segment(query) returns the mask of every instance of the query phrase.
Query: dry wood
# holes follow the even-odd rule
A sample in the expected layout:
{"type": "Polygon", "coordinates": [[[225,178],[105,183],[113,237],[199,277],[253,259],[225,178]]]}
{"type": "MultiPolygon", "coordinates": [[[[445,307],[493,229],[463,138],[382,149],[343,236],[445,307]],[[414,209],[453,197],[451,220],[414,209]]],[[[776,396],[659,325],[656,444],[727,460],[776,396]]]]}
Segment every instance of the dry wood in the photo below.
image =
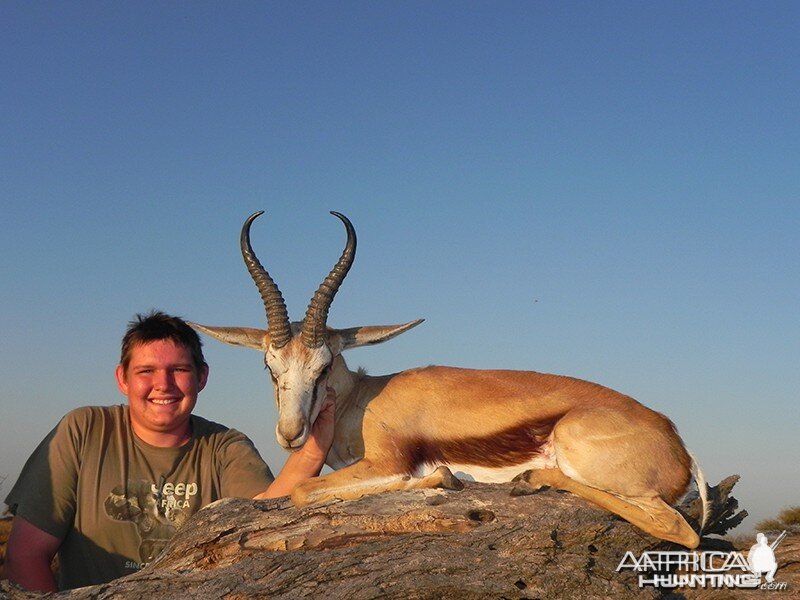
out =
{"type": "MultiPolygon", "coordinates": [[[[663,598],[659,590],[641,589],[631,571],[615,572],[626,551],[638,553],[649,549],[675,547],[649,536],[619,518],[572,495],[551,490],[534,493],[523,481],[506,484],[467,484],[465,491],[412,491],[387,493],[351,502],[335,502],[297,510],[285,499],[259,501],[236,499],[221,500],[196,514],[169,544],[162,555],[141,572],[106,584],[58,594],[59,598],[79,599],[168,597],[237,598],[296,598],[306,596],[361,599],[382,598],[663,598]]],[[[729,493],[738,478],[731,477],[712,490],[716,503],[709,527],[721,534],[744,518],[729,493]]],[[[699,500],[689,499],[680,507],[690,522],[697,523],[699,500]]],[[[33,597],[2,583],[0,597],[15,599],[33,597]]],[[[704,539],[705,546],[730,547],[723,539],[704,539]]]]}

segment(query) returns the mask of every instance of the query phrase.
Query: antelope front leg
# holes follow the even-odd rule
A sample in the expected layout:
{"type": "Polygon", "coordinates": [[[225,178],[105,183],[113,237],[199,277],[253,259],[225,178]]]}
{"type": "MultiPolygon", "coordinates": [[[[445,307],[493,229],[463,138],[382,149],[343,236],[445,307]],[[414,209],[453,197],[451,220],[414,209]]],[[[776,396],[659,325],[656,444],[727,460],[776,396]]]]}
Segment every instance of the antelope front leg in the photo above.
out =
{"type": "Polygon", "coordinates": [[[368,495],[389,491],[441,488],[455,490],[461,490],[465,486],[451,472],[447,467],[439,467],[429,475],[421,478],[415,478],[408,475],[393,473],[387,473],[385,469],[380,469],[366,459],[361,459],[359,462],[329,474],[309,480],[297,486],[290,497],[295,506],[300,507],[336,499],[343,500],[353,500],[368,495]]]}

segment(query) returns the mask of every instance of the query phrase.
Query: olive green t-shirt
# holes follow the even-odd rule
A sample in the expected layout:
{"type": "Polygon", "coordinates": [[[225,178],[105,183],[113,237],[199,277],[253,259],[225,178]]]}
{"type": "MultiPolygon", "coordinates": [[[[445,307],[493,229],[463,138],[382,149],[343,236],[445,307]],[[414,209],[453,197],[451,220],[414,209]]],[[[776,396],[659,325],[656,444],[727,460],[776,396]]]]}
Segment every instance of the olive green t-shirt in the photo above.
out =
{"type": "Polygon", "coordinates": [[[224,497],[252,497],[266,489],[273,479],[271,472],[249,439],[241,433],[197,416],[191,415],[192,440],[180,448],[158,448],[144,442],[132,433],[128,405],[105,407],[84,407],[69,412],[33,452],[6,501],[12,511],[37,527],[63,541],[59,550],[59,589],[68,589],[105,582],[136,571],[155,558],[187,518],[207,504],[224,497]]]}

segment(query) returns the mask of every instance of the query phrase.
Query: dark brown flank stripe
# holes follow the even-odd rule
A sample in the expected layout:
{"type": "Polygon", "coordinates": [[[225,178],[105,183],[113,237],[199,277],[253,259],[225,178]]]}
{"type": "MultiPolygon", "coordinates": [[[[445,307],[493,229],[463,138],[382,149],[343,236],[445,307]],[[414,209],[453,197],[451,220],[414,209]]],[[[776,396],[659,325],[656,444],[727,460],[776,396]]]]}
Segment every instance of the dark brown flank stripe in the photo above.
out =
{"type": "Polygon", "coordinates": [[[471,437],[458,439],[436,440],[417,438],[408,439],[400,446],[406,461],[406,473],[412,475],[418,466],[424,463],[437,465],[446,464],[467,464],[486,467],[505,467],[525,463],[538,453],[562,414],[550,419],[524,422],[515,426],[484,437],[471,437]]]}

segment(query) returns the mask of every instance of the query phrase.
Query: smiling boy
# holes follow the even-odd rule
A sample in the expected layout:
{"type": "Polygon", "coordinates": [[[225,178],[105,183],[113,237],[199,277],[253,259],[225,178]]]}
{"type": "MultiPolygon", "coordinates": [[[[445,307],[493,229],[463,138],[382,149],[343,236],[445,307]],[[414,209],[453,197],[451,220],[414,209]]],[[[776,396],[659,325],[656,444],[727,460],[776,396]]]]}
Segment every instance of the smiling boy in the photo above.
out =
{"type": "Polygon", "coordinates": [[[79,408],[68,413],[35,450],[5,501],[16,515],[7,548],[5,571],[10,581],[30,590],[53,591],[106,582],[137,570],[156,557],[176,531],[196,510],[223,497],[267,498],[288,495],[297,484],[319,474],[333,438],[333,396],[331,392],[305,446],[291,455],[276,479],[251,442],[244,434],[193,414],[198,394],[205,388],[209,372],[197,334],[182,320],[157,311],[131,322],[122,342],[121,360],[116,369],[117,386],[128,399],[127,405],[79,408]],[[58,585],[50,570],[50,562],[57,553],[60,561],[58,585]]]}

